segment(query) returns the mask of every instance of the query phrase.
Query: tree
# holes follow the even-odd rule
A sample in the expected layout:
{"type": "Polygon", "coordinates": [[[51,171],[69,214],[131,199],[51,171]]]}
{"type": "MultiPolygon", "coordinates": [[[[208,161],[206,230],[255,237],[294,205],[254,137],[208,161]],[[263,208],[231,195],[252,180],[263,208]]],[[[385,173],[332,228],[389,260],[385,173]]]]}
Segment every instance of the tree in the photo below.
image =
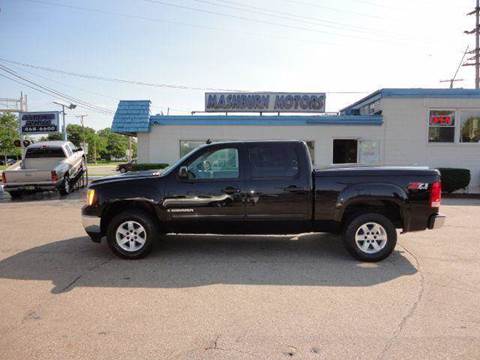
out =
{"type": "Polygon", "coordinates": [[[0,117],[0,152],[4,157],[6,163],[7,155],[13,155],[17,156],[20,154],[20,150],[14,146],[14,140],[19,139],[18,130],[18,120],[13,114],[9,113],[3,113],[0,117]]]}
{"type": "Polygon", "coordinates": [[[101,158],[107,160],[111,160],[112,158],[119,159],[124,159],[126,156],[126,151],[128,148],[128,139],[126,136],[115,133],[113,133],[109,127],[105,129],[101,130],[97,133],[100,139],[99,145],[100,145],[99,153],[101,158]]]}

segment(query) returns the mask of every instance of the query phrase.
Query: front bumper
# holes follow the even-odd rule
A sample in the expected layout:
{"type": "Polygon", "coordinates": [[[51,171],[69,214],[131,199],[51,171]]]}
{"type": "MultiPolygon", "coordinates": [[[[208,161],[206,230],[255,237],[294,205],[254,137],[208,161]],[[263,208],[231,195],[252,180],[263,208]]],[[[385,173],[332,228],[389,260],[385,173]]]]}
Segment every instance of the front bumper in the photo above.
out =
{"type": "Polygon", "coordinates": [[[439,214],[434,214],[429,218],[428,227],[430,229],[437,229],[441,228],[444,224],[446,219],[446,216],[439,214]]]}
{"type": "Polygon", "coordinates": [[[82,224],[85,230],[90,237],[94,242],[100,242],[102,236],[101,229],[101,218],[96,216],[86,215],[82,214],[82,224]]]}

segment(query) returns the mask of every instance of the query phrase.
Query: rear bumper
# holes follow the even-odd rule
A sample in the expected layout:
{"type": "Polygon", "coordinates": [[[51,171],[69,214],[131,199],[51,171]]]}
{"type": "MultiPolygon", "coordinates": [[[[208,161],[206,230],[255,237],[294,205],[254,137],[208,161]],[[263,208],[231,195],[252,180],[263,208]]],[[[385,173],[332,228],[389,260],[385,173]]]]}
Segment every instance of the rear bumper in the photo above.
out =
{"type": "Polygon", "coordinates": [[[60,182],[55,183],[35,184],[8,184],[8,183],[4,185],[3,190],[8,192],[9,191],[49,191],[56,190],[60,184],[60,182]]]}
{"type": "Polygon", "coordinates": [[[436,229],[440,228],[444,225],[446,218],[446,216],[439,214],[434,214],[429,218],[428,227],[430,229],[436,229]]]}

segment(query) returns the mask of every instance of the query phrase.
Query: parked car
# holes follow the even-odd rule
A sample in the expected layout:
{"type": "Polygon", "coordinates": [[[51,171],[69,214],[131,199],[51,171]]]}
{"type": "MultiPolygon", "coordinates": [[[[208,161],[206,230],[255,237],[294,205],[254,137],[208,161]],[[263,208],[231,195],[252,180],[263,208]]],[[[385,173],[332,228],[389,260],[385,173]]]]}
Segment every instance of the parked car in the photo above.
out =
{"type": "Polygon", "coordinates": [[[84,153],[81,148],[76,148],[71,142],[57,141],[41,142],[30,145],[26,149],[25,156],[23,160],[8,168],[2,174],[4,190],[8,192],[12,198],[16,198],[20,196],[25,192],[57,190],[63,195],[69,194],[78,179],[83,175],[86,170],[86,163],[84,153]]]}
{"type": "Polygon", "coordinates": [[[118,171],[122,173],[125,173],[133,170],[133,166],[137,163],[137,160],[135,159],[132,160],[126,163],[119,164],[116,169],[116,171],[118,171]]]}
{"type": "Polygon", "coordinates": [[[9,158],[5,161],[2,157],[2,159],[0,159],[0,165],[7,165],[9,166],[14,164],[18,161],[17,160],[9,158]]]}
{"type": "Polygon", "coordinates": [[[435,229],[443,225],[445,217],[439,214],[441,188],[439,171],[426,168],[406,167],[377,167],[337,168],[314,170],[306,143],[298,141],[274,141],[270,142],[228,142],[205,145],[196,149],[163,171],[140,172],[96,180],[89,186],[86,205],[82,209],[83,224],[88,235],[97,243],[105,235],[112,251],[122,258],[135,259],[147,255],[159,233],[286,234],[308,232],[322,232],[341,233],[346,248],[355,258],[365,261],[379,261],[390,255],[396,246],[398,228],[404,232],[435,229]]]}

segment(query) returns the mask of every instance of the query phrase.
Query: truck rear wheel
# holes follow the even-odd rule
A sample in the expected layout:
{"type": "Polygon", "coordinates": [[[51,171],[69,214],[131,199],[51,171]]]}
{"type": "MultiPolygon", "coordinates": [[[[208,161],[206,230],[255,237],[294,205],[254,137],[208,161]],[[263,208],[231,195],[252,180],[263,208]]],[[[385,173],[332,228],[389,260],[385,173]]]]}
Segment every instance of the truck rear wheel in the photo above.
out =
{"type": "Polygon", "coordinates": [[[118,256],[127,259],[136,259],[143,258],[151,252],[153,245],[154,239],[158,236],[156,224],[150,215],[140,210],[133,210],[120,213],[113,218],[110,222],[107,229],[107,239],[110,249],[118,256]]]}
{"type": "Polygon", "coordinates": [[[72,189],[69,177],[67,176],[65,176],[61,184],[59,189],[60,195],[65,196],[69,194],[72,190],[72,189]]]}
{"type": "Polygon", "coordinates": [[[367,213],[358,215],[350,219],[345,228],[343,238],[345,247],[352,256],[361,261],[374,262],[381,261],[390,255],[393,251],[396,245],[397,239],[397,234],[396,229],[392,222],[386,217],[380,214],[374,213],[367,213]]]}
{"type": "Polygon", "coordinates": [[[21,198],[22,194],[22,192],[20,191],[9,191],[9,194],[12,200],[15,200],[21,198]]]}

